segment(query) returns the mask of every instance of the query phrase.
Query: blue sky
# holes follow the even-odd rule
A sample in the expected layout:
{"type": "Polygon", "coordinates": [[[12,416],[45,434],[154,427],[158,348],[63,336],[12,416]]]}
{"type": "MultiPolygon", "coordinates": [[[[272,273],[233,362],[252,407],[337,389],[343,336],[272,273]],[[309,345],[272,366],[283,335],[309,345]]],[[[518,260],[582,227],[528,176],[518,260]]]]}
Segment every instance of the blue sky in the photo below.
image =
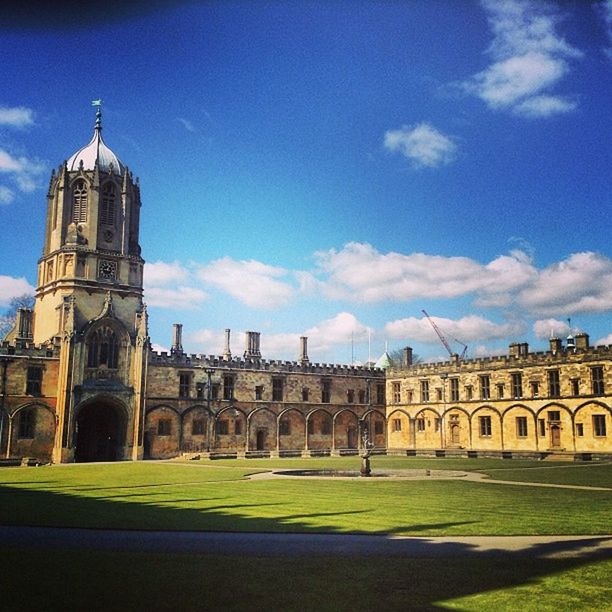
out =
{"type": "Polygon", "coordinates": [[[184,323],[184,346],[189,352],[220,353],[224,328],[231,328],[233,353],[243,352],[242,331],[260,331],[262,353],[269,358],[296,358],[299,335],[307,334],[312,361],[357,362],[409,344],[424,358],[437,359],[447,355],[421,311],[426,308],[446,334],[469,344],[469,356],[506,352],[509,342],[525,341],[543,349],[552,330],[561,337],[581,329],[595,342],[612,343],[611,194],[612,2],[446,1],[161,2],[133,3],[126,9],[111,3],[107,12],[88,9],[76,19],[78,4],[58,14],[35,2],[21,20],[17,3],[0,27],[3,86],[0,90],[0,308],[35,284],[43,234],[49,172],[89,140],[95,119],[90,100],[103,98],[104,140],[140,179],[143,200],[141,234],[152,342],[168,348],[174,321],[184,323]]]}

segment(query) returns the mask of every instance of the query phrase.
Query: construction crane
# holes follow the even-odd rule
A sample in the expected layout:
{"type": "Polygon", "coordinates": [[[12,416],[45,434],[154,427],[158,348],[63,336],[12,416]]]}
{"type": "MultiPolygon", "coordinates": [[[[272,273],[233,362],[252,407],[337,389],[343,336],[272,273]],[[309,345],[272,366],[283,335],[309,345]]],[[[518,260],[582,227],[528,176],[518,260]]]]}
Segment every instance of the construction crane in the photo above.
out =
{"type": "MultiPolygon", "coordinates": [[[[441,331],[434,321],[426,311],[422,309],[423,314],[425,315],[442,343],[452,358],[454,354],[446,338],[441,331]]],[[[468,346],[462,342],[455,338],[451,336],[451,339],[464,347],[462,352],[460,356],[459,355],[459,360],[463,360],[467,353],[468,346]]]]}

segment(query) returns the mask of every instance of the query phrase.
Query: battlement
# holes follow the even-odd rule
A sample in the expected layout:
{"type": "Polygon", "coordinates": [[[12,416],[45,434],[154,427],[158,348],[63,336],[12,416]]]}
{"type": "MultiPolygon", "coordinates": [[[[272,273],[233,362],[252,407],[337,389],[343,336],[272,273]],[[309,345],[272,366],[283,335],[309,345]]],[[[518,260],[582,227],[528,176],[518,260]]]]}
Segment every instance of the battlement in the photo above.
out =
{"type": "Polygon", "coordinates": [[[160,352],[151,351],[149,357],[149,364],[180,368],[211,368],[229,370],[241,370],[260,371],[276,373],[302,373],[335,376],[345,376],[372,377],[384,379],[386,373],[383,369],[372,367],[341,364],[333,364],[261,359],[233,357],[229,359],[219,356],[210,355],[160,352]]]}
{"type": "Polygon", "coordinates": [[[59,346],[53,345],[36,345],[31,341],[18,341],[14,343],[10,343],[4,340],[0,345],[0,357],[6,356],[20,358],[53,358],[58,359],[60,354],[60,350],[59,346]]]}

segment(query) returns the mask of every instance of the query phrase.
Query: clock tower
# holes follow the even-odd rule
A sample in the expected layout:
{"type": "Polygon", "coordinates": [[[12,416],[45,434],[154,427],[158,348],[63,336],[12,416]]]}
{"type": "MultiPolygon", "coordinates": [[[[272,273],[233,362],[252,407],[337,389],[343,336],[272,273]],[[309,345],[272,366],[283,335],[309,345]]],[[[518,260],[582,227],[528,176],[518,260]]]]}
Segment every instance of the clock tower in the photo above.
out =
{"type": "Polygon", "coordinates": [[[60,356],[57,407],[58,422],[53,461],[135,459],[142,454],[142,410],[148,342],[146,313],[143,301],[143,261],[139,244],[140,190],[138,181],[102,139],[102,115],[98,104],[93,135],[89,143],[77,151],[52,174],[49,189],[45,238],[42,255],[38,265],[38,279],[34,312],[33,338],[36,344],[60,345],[60,356]]]}

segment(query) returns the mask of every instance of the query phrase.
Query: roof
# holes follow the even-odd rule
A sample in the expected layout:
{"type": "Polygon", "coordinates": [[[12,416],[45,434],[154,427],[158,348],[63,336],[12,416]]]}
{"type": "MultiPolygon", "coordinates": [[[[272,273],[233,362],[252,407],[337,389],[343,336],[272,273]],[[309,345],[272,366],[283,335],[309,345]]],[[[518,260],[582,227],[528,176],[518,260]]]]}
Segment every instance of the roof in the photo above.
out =
{"type": "Polygon", "coordinates": [[[386,350],[376,362],[374,367],[378,368],[385,369],[393,366],[393,362],[390,356],[386,350]]]}
{"type": "Polygon", "coordinates": [[[67,162],[67,167],[69,171],[75,171],[79,169],[82,163],[84,170],[93,170],[97,162],[99,170],[107,172],[111,171],[115,174],[119,175],[123,174],[125,167],[124,165],[115,154],[105,143],[101,134],[102,127],[101,122],[101,112],[98,110],[92,139],[88,144],[80,149],[69,158],[67,162]]]}

